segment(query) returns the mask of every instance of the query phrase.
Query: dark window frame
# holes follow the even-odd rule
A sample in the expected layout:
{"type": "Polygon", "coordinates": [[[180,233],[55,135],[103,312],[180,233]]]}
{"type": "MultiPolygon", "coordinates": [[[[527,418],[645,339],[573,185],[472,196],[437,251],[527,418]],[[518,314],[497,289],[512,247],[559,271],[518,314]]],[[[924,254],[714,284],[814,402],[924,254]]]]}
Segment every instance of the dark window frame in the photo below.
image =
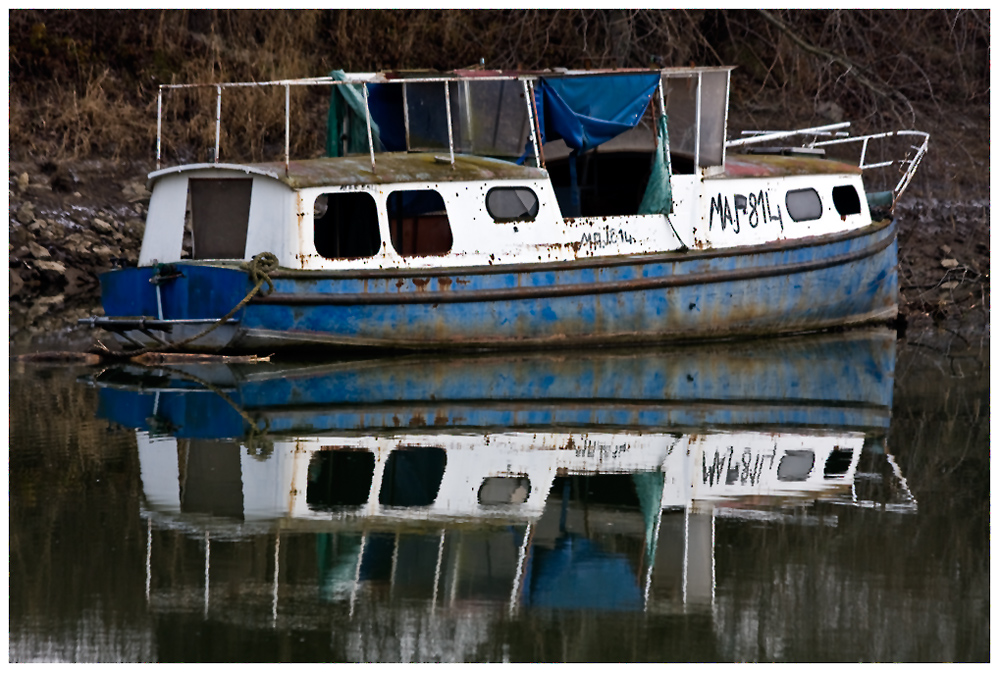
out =
{"type": "Polygon", "coordinates": [[[823,215],[823,207],[822,200],[817,190],[811,187],[805,188],[786,191],[785,206],[790,218],[796,222],[804,222],[815,221],[821,219],[823,215]],[[818,212],[814,217],[811,210],[806,214],[803,215],[797,204],[795,208],[799,216],[796,216],[789,204],[789,197],[806,194],[811,192],[815,197],[815,201],[818,208],[818,212]]]}
{"type": "Polygon", "coordinates": [[[486,194],[485,203],[487,212],[494,221],[499,223],[516,222],[531,222],[537,219],[538,214],[540,211],[540,201],[536,192],[529,187],[523,186],[497,186],[489,189],[486,194]],[[535,204],[522,215],[511,217],[505,217],[496,215],[491,206],[491,196],[498,192],[515,192],[520,190],[525,191],[531,194],[535,204]]]}
{"type": "Polygon", "coordinates": [[[382,250],[382,235],[378,212],[378,203],[373,193],[363,190],[356,191],[325,191],[317,195],[313,201],[313,245],[320,256],[330,260],[353,259],[362,259],[375,257],[382,250]],[[326,197],[326,209],[317,216],[317,205],[322,197],[326,197]],[[345,226],[341,231],[337,214],[344,211],[345,226]],[[343,207],[343,211],[334,210],[334,206],[343,207]],[[358,216],[362,209],[367,211],[358,216]]]}
{"type": "Polygon", "coordinates": [[[405,258],[413,257],[442,256],[449,254],[454,246],[454,233],[444,195],[438,188],[395,188],[386,195],[386,212],[390,238],[389,243],[398,255],[405,258]],[[428,201],[419,202],[428,198],[435,199],[433,208],[427,208],[428,201]],[[405,203],[405,196],[410,194],[413,201],[405,203]]]}

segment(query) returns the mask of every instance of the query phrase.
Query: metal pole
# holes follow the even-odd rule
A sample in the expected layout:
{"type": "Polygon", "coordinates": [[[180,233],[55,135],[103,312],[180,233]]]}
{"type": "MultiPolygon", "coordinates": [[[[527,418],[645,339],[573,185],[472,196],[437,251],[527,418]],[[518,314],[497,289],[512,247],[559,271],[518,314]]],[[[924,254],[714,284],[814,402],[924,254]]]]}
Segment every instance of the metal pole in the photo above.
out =
{"type": "Polygon", "coordinates": [[[161,167],[161,154],[162,120],[162,94],[163,90],[162,85],[158,88],[157,113],[157,128],[156,151],[156,167],[158,171],[161,167]]]}
{"type": "Polygon", "coordinates": [[[285,86],[285,171],[287,176],[289,172],[290,136],[290,88],[287,83],[285,86]]]}
{"type": "Polygon", "coordinates": [[[219,159],[221,124],[221,103],[222,87],[217,85],[217,98],[216,121],[216,133],[215,138],[214,163],[218,163],[219,159]]]}
{"type": "MultiPolygon", "coordinates": [[[[664,140],[664,145],[663,149],[667,166],[668,175],[672,175],[672,168],[670,152],[669,129],[668,125],[668,130],[664,140]]],[[[663,80],[661,77],[658,89],[661,114],[665,116],[667,115],[666,109],[663,80]]]]}
{"type": "Polygon", "coordinates": [[[527,100],[529,119],[531,123],[531,137],[535,150],[536,166],[540,168],[544,166],[544,158],[543,151],[541,147],[541,136],[540,129],[538,125],[537,110],[535,103],[533,85],[529,80],[524,80],[524,87],[527,100]]]}
{"type": "Polygon", "coordinates": [[[373,174],[375,171],[375,160],[370,111],[368,101],[368,96],[367,83],[363,83],[363,89],[366,118],[367,130],[372,170],[373,174]]]}
{"type": "Polygon", "coordinates": [[[449,83],[446,81],[444,84],[445,93],[446,111],[448,134],[451,166],[454,167],[455,160],[454,153],[453,132],[450,99],[449,83]]]}
{"type": "Polygon", "coordinates": [[[702,91],[702,74],[699,73],[697,79],[696,109],[695,118],[696,127],[694,155],[694,163],[695,173],[697,174],[700,167],[701,128],[702,91]]]}
{"type": "Polygon", "coordinates": [[[406,141],[406,146],[408,152],[410,149],[410,126],[408,108],[407,88],[407,84],[403,82],[402,87],[404,122],[406,141]]]}

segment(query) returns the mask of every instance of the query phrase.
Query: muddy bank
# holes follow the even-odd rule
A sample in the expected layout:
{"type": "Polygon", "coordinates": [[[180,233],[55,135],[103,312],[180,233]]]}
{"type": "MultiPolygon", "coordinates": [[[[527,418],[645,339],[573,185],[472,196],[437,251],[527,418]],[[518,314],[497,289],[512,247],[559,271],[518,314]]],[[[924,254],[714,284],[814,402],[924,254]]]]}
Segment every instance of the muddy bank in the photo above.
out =
{"type": "MultiPolygon", "coordinates": [[[[100,313],[99,274],[119,266],[136,265],[149,198],[144,177],[151,167],[142,163],[122,164],[91,161],[68,163],[11,163],[9,174],[9,336],[11,353],[88,347],[96,333],[76,327],[77,319],[100,313]]],[[[908,334],[938,328],[968,336],[989,332],[989,198],[953,200],[917,197],[906,198],[899,206],[901,311],[908,334]]]]}

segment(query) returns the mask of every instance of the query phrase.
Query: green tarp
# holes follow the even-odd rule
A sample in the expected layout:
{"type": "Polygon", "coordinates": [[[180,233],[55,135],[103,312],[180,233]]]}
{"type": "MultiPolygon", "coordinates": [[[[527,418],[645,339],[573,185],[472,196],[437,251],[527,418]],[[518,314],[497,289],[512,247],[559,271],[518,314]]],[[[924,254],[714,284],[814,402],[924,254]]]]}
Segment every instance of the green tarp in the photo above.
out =
{"type": "Polygon", "coordinates": [[[672,211],[672,193],[670,180],[669,147],[667,115],[663,113],[657,121],[657,146],[652,169],[642,201],[638,210],[638,214],[658,214],[669,215],[672,211]]]}
{"type": "MultiPolygon", "coordinates": [[[[326,154],[330,157],[344,156],[341,134],[344,130],[345,115],[348,120],[346,154],[368,153],[369,148],[364,96],[361,85],[354,85],[336,85],[332,87],[328,116],[328,130],[326,148],[326,154]]],[[[383,151],[380,139],[379,126],[372,120],[372,140],[376,152],[383,151]]],[[[328,76],[338,81],[346,81],[346,75],[343,70],[334,70],[328,76]]]]}

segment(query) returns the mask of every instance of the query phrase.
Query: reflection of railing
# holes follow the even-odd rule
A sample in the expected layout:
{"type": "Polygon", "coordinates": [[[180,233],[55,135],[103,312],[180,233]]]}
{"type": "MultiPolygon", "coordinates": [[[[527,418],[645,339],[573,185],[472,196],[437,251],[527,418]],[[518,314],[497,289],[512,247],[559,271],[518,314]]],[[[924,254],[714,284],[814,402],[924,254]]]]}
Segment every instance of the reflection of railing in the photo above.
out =
{"type": "Polygon", "coordinates": [[[854,143],[862,143],[858,165],[862,171],[872,169],[899,166],[902,175],[892,191],[892,205],[894,206],[910,182],[928,148],[929,134],[921,131],[905,130],[872,134],[861,136],[849,136],[839,129],[847,128],[851,122],[840,123],[789,131],[743,131],[746,137],[726,142],[726,148],[738,147],[769,142],[797,136],[811,136],[817,139],[802,146],[809,149],[823,148],[854,143]],[[867,158],[870,141],[893,138],[896,137],[913,137],[918,139],[918,143],[909,147],[909,153],[901,159],[868,163],[867,158]],[[818,140],[819,137],[837,136],[827,140],[818,140]]]}

